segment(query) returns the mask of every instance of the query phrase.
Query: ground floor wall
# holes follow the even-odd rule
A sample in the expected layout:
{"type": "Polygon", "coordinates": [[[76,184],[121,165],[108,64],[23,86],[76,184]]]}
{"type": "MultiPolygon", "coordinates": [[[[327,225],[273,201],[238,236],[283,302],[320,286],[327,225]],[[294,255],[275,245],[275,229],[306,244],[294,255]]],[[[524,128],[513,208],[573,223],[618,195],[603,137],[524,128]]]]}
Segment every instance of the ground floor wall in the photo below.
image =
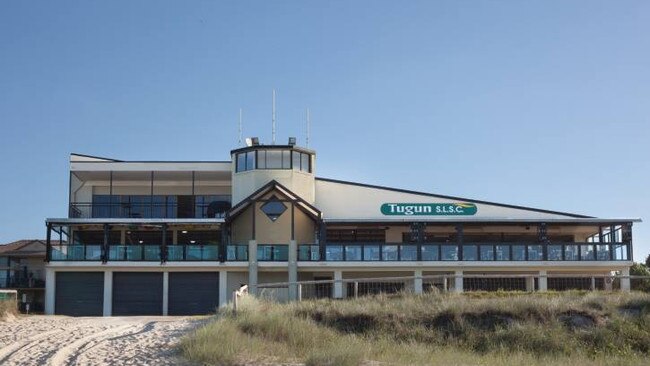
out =
{"type": "Polygon", "coordinates": [[[45,313],[80,316],[143,315],[188,315],[212,313],[219,307],[227,305],[233,299],[233,293],[245,285],[254,288],[257,296],[282,302],[306,298],[345,298],[380,293],[444,291],[454,292],[507,290],[536,291],[577,289],[630,290],[629,268],[477,268],[438,268],[326,267],[294,267],[283,264],[266,264],[258,268],[255,276],[250,276],[250,265],[242,263],[237,266],[202,265],[197,267],[129,266],[99,267],[95,265],[81,266],[50,266],[46,268],[45,313]],[[614,284],[610,276],[615,269],[620,272],[618,283],[614,284]],[[295,270],[296,282],[290,280],[290,270],[295,270]]]}

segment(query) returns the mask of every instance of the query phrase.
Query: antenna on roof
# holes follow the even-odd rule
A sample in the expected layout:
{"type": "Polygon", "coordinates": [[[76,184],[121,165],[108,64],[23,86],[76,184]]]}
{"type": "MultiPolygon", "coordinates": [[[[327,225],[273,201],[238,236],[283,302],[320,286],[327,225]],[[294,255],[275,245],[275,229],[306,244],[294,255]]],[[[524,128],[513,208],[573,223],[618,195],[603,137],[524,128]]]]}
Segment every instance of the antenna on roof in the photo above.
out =
{"type": "Polygon", "coordinates": [[[241,107],[239,110],[239,115],[238,134],[238,145],[241,146],[242,144],[242,117],[243,111],[241,107]]]}
{"type": "Polygon", "coordinates": [[[308,107],[306,110],[306,145],[307,149],[309,147],[310,131],[310,110],[308,107]]]}
{"type": "Polygon", "coordinates": [[[273,89],[272,94],[272,145],[275,145],[276,139],[276,93],[275,89],[273,89]]]}

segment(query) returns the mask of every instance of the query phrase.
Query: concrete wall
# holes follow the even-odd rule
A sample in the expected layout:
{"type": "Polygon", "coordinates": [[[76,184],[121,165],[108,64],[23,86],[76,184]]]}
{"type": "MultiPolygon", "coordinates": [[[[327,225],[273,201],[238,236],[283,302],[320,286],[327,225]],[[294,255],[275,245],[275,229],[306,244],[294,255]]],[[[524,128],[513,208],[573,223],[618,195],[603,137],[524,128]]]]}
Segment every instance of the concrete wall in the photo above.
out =
{"type": "MultiPolygon", "coordinates": [[[[237,173],[233,173],[232,190],[233,197],[233,206],[274,179],[309,203],[313,204],[315,200],[314,175],[309,173],[298,171],[283,169],[276,169],[272,170],[254,170],[237,173]]],[[[233,172],[234,172],[234,162],[233,164],[233,172]]]]}

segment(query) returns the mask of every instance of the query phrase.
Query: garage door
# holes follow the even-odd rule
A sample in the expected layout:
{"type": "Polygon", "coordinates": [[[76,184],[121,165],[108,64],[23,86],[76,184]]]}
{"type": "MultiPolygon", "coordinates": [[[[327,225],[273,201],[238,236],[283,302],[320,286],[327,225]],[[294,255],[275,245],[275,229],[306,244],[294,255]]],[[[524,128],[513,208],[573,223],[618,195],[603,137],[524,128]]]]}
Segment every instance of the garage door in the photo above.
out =
{"type": "Polygon", "coordinates": [[[213,272],[184,273],[176,272],[171,272],[169,275],[169,296],[168,311],[169,315],[197,315],[214,313],[219,303],[219,272],[213,272]]]}
{"type": "Polygon", "coordinates": [[[55,279],[55,314],[74,316],[103,316],[103,308],[104,272],[56,272],[55,279]]]}
{"type": "Polygon", "coordinates": [[[113,315],[162,315],[163,281],[163,273],[129,272],[113,272],[113,296],[112,311],[113,315]]]}

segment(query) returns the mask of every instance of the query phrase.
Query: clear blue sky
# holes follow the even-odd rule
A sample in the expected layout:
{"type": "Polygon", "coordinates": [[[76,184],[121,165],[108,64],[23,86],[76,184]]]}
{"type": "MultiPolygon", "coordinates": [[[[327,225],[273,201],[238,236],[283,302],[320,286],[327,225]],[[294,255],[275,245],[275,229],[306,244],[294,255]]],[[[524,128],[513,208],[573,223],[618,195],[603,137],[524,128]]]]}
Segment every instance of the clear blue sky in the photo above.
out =
{"type": "MultiPolygon", "coordinates": [[[[312,109],[312,146],[320,153],[316,173],[321,176],[606,217],[650,218],[650,147],[650,2],[644,1],[321,1],[190,1],[11,1],[0,1],[0,189],[4,201],[0,213],[0,242],[45,236],[44,218],[67,215],[68,153],[75,152],[133,160],[227,160],[229,150],[237,145],[237,110],[244,108],[244,135],[259,135],[264,143],[270,140],[271,89],[277,88],[279,140],[295,135],[304,143],[304,107],[312,109]]],[[[650,224],[635,224],[635,259],[640,260],[650,252],[650,224]]]]}

